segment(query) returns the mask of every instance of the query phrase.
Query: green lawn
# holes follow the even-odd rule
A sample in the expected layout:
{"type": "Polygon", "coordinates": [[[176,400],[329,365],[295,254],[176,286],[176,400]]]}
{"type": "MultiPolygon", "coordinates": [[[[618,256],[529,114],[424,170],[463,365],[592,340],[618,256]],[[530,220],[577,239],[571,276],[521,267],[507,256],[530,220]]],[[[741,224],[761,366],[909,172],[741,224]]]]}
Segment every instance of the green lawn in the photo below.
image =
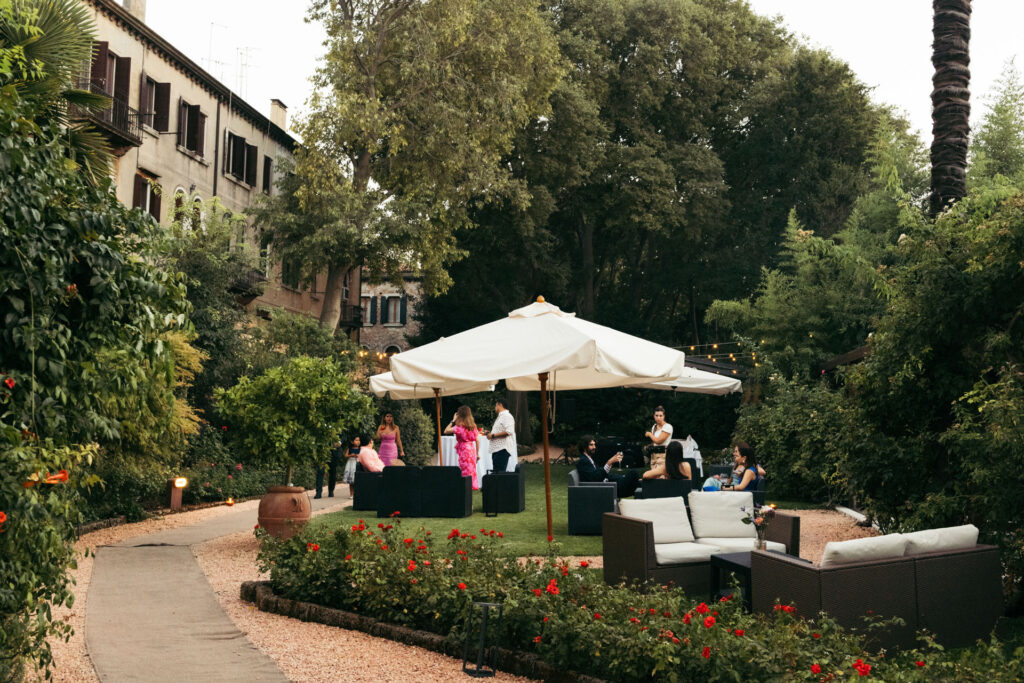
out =
{"type": "MultiPolygon", "coordinates": [[[[499,530],[505,535],[499,542],[501,550],[516,556],[545,554],[548,550],[544,496],[543,466],[539,464],[523,464],[526,477],[526,511],[516,514],[503,514],[488,518],[483,514],[481,495],[479,491],[473,493],[473,516],[466,518],[414,518],[402,522],[415,530],[422,526],[436,534],[446,534],[453,528],[476,533],[482,528],[499,530]]],[[[596,556],[602,553],[600,536],[569,536],[567,532],[567,476],[571,466],[559,464],[551,466],[553,535],[559,546],[558,551],[561,555],[596,556]]],[[[361,518],[376,525],[376,515],[371,511],[356,512],[347,509],[340,512],[326,514],[315,518],[310,524],[345,529],[361,518]]]]}

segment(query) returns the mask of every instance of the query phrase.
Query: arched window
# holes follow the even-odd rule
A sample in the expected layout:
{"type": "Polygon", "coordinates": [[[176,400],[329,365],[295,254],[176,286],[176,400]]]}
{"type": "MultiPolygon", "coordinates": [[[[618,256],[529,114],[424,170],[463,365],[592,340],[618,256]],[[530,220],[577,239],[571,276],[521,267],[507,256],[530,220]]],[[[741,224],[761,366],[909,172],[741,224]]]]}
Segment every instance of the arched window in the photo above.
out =
{"type": "Polygon", "coordinates": [[[185,189],[179,186],[173,192],[174,205],[172,221],[182,224],[183,228],[188,229],[189,225],[186,225],[186,214],[184,207],[187,195],[185,189]]]}
{"type": "Polygon", "coordinates": [[[401,348],[396,345],[389,345],[385,350],[385,355],[390,356],[394,355],[401,352],[401,348]]]}

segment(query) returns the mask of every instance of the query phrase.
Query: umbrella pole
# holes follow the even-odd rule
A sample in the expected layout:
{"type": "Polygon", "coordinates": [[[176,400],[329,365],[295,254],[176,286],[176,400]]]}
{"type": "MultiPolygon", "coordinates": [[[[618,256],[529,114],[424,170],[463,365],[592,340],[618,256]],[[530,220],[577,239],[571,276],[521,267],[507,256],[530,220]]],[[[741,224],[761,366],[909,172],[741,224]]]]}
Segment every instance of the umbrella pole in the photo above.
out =
{"type": "Polygon", "coordinates": [[[437,387],[433,389],[435,400],[437,432],[437,441],[438,463],[440,467],[443,463],[442,459],[441,434],[441,410],[440,391],[437,387]]]}
{"type": "Polygon", "coordinates": [[[545,492],[547,527],[549,541],[553,536],[551,493],[551,476],[549,452],[548,412],[547,389],[548,372],[538,374],[540,383],[542,422],[542,434],[544,458],[545,492]]]}

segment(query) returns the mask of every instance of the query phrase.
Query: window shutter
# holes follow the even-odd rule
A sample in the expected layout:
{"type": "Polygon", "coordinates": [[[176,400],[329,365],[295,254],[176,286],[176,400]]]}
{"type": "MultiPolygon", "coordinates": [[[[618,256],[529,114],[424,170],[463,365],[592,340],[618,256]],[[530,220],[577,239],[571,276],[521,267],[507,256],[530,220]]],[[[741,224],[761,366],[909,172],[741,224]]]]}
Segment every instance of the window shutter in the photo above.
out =
{"type": "Polygon", "coordinates": [[[145,72],[140,72],[140,80],[138,109],[143,122],[149,125],[152,123],[152,112],[148,110],[147,85],[147,78],[145,72]]]}
{"type": "Polygon", "coordinates": [[[138,208],[142,206],[145,195],[143,194],[149,189],[145,179],[140,174],[135,176],[132,208],[138,208]]]}
{"type": "Polygon", "coordinates": [[[90,77],[91,81],[105,92],[109,90],[106,81],[106,65],[109,51],[108,46],[108,41],[94,42],[94,51],[90,77]]]}
{"type": "Polygon", "coordinates": [[[156,221],[160,222],[161,195],[159,192],[159,186],[153,187],[151,188],[147,186],[147,189],[152,193],[149,211],[156,221]]]}
{"type": "Polygon", "coordinates": [[[370,306],[369,316],[370,324],[375,325],[377,321],[377,297],[369,297],[369,308],[370,306]]]}
{"type": "Polygon", "coordinates": [[[170,89],[170,83],[156,83],[155,106],[155,110],[153,118],[153,126],[157,131],[166,132],[169,130],[169,111],[170,89]]]}
{"type": "Polygon", "coordinates": [[[129,100],[130,83],[131,57],[118,57],[117,62],[113,95],[115,99],[125,103],[129,100]]]}
{"type": "Polygon", "coordinates": [[[257,182],[257,173],[258,155],[256,146],[245,144],[246,155],[245,182],[251,186],[255,187],[257,182]]]}
{"type": "Polygon", "coordinates": [[[380,321],[382,325],[392,321],[389,320],[390,310],[390,297],[380,296],[380,321]]]}
{"type": "Polygon", "coordinates": [[[205,131],[207,118],[205,114],[200,113],[198,117],[197,135],[196,133],[197,141],[196,153],[201,157],[205,157],[205,131]]]}
{"type": "MultiPolygon", "coordinates": [[[[270,194],[272,183],[272,158],[265,155],[263,164],[262,189],[265,194],[270,194]]],[[[346,273],[346,279],[348,276],[346,273]]]]}
{"type": "Polygon", "coordinates": [[[404,326],[407,322],[407,296],[403,295],[401,299],[400,306],[400,323],[404,326]]]}
{"type": "Polygon", "coordinates": [[[199,133],[199,115],[200,117],[199,105],[186,105],[187,124],[185,146],[188,150],[198,151],[199,133]]]}
{"type": "Polygon", "coordinates": [[[187,105],[179,96],[178,113],[177,138],[177,146],[185,146],[185,134],[187,118],[187,105]]]}

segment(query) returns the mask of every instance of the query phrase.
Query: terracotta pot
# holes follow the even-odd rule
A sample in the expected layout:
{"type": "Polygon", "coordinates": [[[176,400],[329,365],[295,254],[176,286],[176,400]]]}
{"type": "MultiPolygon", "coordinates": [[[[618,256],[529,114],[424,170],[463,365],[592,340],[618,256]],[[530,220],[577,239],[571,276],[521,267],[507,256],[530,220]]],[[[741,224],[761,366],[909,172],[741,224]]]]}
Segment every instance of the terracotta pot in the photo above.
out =
{"type": "Polygon", "coordinates": [[[269,534],[277,538],[286,539],[291,537],[308,522],[311,516],[311,505],[303,487],[287,486],[271,486],[261,499],[258,510],[258,523],[269,534]]]}

